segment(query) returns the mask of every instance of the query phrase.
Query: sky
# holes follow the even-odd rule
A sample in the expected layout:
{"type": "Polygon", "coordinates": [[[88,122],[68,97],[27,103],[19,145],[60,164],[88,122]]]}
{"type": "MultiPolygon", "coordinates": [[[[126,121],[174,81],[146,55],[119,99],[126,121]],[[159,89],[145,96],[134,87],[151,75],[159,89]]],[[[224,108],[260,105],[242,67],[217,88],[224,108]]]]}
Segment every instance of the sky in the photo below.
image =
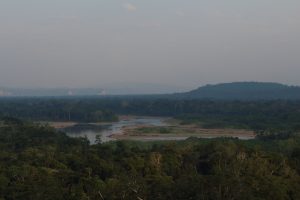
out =
{"type": "Polygon", "coordinates": [[[105,88],[135,85],[135,87],[149,85],[159,88],[180,89],[193,89],[201,85],[225,82],[244,81],[256,81],[277,82],[293,85],[300,85],[300,0],[161,0],[12,0],[0,0],[0,87],[46,88],[69,87],[94,87],[105,88]]]}

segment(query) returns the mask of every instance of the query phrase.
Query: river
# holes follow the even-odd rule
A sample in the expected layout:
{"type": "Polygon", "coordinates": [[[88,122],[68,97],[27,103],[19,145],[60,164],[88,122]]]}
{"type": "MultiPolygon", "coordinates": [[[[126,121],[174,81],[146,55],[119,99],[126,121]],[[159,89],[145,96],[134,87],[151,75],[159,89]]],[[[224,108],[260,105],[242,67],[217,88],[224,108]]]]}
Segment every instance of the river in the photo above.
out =
{"type": "Polygon", "coordinates": [[[232,129],[202,129],[200,126],[193,130],[181,129],[181,133],[173,134],[155,134],[155,133],[148,135],[136,135],[128,137],[127,135],[124,135],[125,128],[133,128],[139,126],[170,126],[167,121],[171,118],[155,117],[122,117],[118,122],[97,124],[90,123],[90,124],[83,123],[77,124],[75,123],[65,128],[61,128],[58,130],[64,131],[68,136],[73,137],[86,137],[90,142],[90,144],[96,144],[96,136],[100,136],[102,143],[107,142],[119,139],[143,141],[173,140],[184,140],[190,137],[205,138],[230,137],[237,138],[243,140],[247,140],[255,138],[255,135],[253,131],[246,130],[232,129]],[[114,135],[114,137],[110,136],[114,135]]]}
{"type": "Polygon", "coordinates": [[[167,118],[155,117],[131,117],[133,118],[122,119],[117,122],[110,123],[106,124],[77,124],[73,126],[61,129],[59,130],[65,131],[68,136],[73,137],[87,137],[91,144],[95,144],[96,140],[96,136],[98,135],[101,137],[101,141],[104,142],[108,142],[116,139],[110,137],[111,135],[122,134],[123,134],[123,128],[128,127],[148,125],[153,126],[165,126],[166,124],[165,122],[167,118]]]}

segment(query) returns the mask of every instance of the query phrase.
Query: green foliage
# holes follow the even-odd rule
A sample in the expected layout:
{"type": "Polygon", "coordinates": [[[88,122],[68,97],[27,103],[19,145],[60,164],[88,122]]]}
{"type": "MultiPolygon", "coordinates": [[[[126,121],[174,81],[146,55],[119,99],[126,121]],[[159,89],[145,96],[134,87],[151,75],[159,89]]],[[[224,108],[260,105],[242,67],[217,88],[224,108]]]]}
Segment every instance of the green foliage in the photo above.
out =
{"type": "Polygon", "coordinates": [[[0,99],[0,117],[8,118],[13,117],[20,118],[28,120],[47,121],[65,121],[88,122],[96,122],[117,121],[118,117],[112,112],[94,103],[87,102],[81,99],[42,99],[31,99],[25,98],[27,99],[0,99]]]}
{"type": "Polygon", "coordinates": [[[223,139],[205,140],[192,138],[181,142],[169,142],[152,144],[148,143],[120,142],[99,144],[90,146],[84,138],[80,139],[70,138],[64,134],[48,127],[34,125],[12,120],[3,121],[0,130],[0,199],[10,200],[19,199],[25,200],[64,199],[80,200],[84,199],[117,200],[121,199],[130,200],[136,199],[151,200],[164,199],[184,200],[213,199],[300,199],[300,137],[296,134],[291,134],[285,137],[271,136],[249,141],[241,141],[234,139],[223,139]]]}
{"type": "Polygon", "coordinates": [[[164,99],[152,98],[144,96],[140,97],[125,97],[89,98],[34,98],[0,99],[0,117],[15,117],[30,120],[73,121],[84,122],[115,121],[119,119],[116,114],[135,115],[162,116],[166,116],[178,118],[185,124],[192,123],[197,123],[205,128],[236,128],[249,129],[257,131],[266,130],[300,131],[300,101],[277,100],[267,101],[220,101],[204,100],[164,99]]]}
{"type": "Polygon", "coordinates": [[[172,131],[172,128],[166,127],[156,127],[152,126],[154,127],[145,127],[137,128],[135,131],[138,133],[143,133],[141,134],[150,133],[155,133],[164,134],[168,134],[172,133],[173,129],[172,131]]]}

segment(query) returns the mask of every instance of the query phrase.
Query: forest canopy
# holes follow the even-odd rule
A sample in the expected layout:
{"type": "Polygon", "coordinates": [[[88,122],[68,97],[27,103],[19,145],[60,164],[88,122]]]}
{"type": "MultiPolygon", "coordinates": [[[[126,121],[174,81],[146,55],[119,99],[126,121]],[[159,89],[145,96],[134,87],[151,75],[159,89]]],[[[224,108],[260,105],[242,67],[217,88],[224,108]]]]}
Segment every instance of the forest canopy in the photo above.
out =
{"type": "Polygon", "coordinates": [[[145,95],[140,97],[118,97],[96,98],[87,97],[85,98],[28,98],[0,99],[0,117],[14,117],[26,120],[51,121],[67,121],[90,122],[114,121],[118,120],[118,115],[133,115],[164,116],[173,117],[178,119],[185,123],[199,123],[205,128],[236,128],[249,129],[257,131],[271,130],[296,131],[300,131],[300,101],[275,100],[271,101],[231,101],[209,100],[179,100],[150,98],[145,95]]]}
{"type": "Polygon", "coordinates": [[[46,126],[35,125],[14,119],[5,119],[0,126],[0,199],[10,200],[19,199],[29,200],[66,199],[74,200],[88,199],[131,200],[135,199],[154,200],[175,199],[173,200],[201,199],[300,199],[300,137],[296,134],[292,134],[285,137],[267,137],[255,140],[243,141],[228,138],[212,139],[190,139],[180,142],[141,143],[121,141],[102,144],[90,145],[85,138],[69,138],[63,133],[46,126]]]}

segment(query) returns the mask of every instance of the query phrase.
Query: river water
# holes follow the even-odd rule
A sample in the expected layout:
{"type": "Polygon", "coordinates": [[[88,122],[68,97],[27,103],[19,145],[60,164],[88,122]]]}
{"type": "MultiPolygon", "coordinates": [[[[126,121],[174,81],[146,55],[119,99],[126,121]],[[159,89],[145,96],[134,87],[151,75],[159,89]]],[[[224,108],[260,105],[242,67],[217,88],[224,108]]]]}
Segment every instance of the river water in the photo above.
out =
{"type": "MultiPolygon", "coordinates": [[[[95,144],[96,140],[96,136],[100,136],[102,142],[107,142],[117,140],[109,136],[114,135],[120,135],[124,134],[123,130],[127,127],[146,126],[166,126],[170,125],[166,122],[168,118],[156,117],[131,117],[129,118],[122,119],[117,122],[102,124],[77,124],[73,126],[61,129],[58,129],[65,132],[68,136],[73,137],[86,137],[90,142],[90,144],[95,144]]],[[[153,136],[145,136],[141,138],[137,137],[138,138],[130,138],[133,140],[143,141],[174,140],[184,140],[192,136],[186,136],[180,135],[176,136],[172,135],[165,135],[157,137],[153,136]]],[[[193,137],[204,138],[209,138],[222,137],[220,136],[206,134],[193,135],[193,137]]],[[[247,140],[252,139],[255,137],[242,134],[234,136],[242,140],[247,140]]]]}
{"type": "Polygon", "coordinates": [[[114,140],[116,140],[110,137],[110,136],[114,134],[123,134],[123,128],[128,127],[144,125],[157,126],[164,126],[166,125],[165,120],[166,122],[166,118],[152,117],[134,117],[136,118],[123,119],[112,123],[99,125],[95,124],[78,124],[71,127],[68,127],[60,130],[65,131],[67,135],[71,137],[87,137],[91,144],[95,144],[97,134],[101,137],[101,142],[106,142],[114,140]]]}

